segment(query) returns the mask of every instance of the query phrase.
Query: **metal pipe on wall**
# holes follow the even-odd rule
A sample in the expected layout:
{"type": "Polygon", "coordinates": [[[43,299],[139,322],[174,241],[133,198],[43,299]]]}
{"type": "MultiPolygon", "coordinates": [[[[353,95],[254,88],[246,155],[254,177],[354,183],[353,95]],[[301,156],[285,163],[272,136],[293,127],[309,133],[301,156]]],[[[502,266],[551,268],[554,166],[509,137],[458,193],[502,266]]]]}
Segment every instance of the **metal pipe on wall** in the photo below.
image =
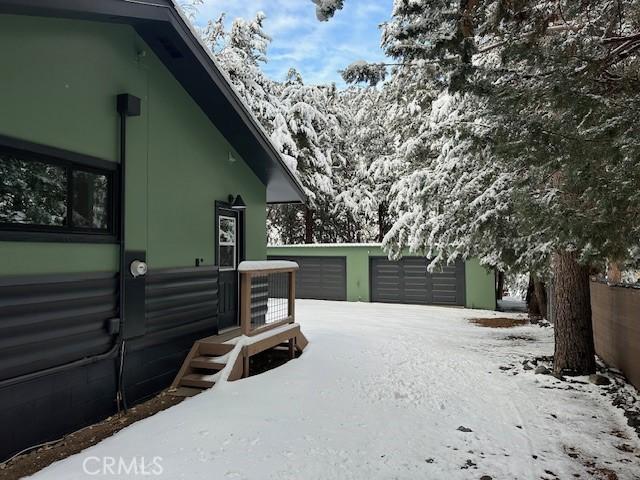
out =
{"type": "Polygon", "coordinates": [[[119,305],[120,325],[117,343],[120,347],[119,356],[117,387],[117,400],[118,412],[122,408],[126,413],[127,407],[126,397],[123,385],[126,342],[124,337],[125,315],[125,303],[126,299],[125,288],[125,281],[127,269],[126,260],[126,178],[127,118],[140,115],[141,99],[129,94],[118,94],[117,99],[117,109],[120,120],[120,176],[119,187],[120,191],[119,214],[119,229],[120,245],[119,252],[120,268],[119,305]]]}

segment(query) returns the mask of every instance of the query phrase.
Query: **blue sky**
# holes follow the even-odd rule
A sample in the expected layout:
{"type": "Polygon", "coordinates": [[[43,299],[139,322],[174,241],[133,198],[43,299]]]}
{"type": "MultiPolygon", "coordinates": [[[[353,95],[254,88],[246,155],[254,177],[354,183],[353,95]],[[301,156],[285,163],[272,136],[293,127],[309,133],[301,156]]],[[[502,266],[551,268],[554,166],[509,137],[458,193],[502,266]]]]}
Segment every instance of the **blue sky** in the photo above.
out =
{"type": "Polygon", "coordinates": [[[344,7],[330,22],[318,22],[315,16],[315,7],[311,0],[204,0],[204,4],[199,6],[197,24],[204,25],[208,19],[216,19],[221,12],[226,12],[229,23],[234,17],[252,18],[259,10],[267,15],[265,30],[273,39],[268,55],[269,63],[263,67],[265,71],[274,80],[283,80],[289,68],[294,67],[301,72],[306,83],[325,83],[334,82],[343,85],[338,71],[357,60],[375,62],[384,60],[384,55],[380,47],[380,32],[377,25],[389,19],[393,0],[347,0],[344,7]]]}

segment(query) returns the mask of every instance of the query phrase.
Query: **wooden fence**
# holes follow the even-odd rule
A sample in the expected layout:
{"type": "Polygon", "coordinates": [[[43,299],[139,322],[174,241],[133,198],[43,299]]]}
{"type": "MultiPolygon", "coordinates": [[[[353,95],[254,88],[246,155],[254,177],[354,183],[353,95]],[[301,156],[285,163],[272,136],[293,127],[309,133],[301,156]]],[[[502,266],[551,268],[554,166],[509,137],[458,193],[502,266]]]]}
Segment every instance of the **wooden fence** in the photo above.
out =
{"type": "Polygon", "coordinates": [[[593,324],[596,353],[609,365],[622,371],[627,378],[636,388],[640,389],[640,289],[613,286],[593,281],[591,285],[591,298],[593,314],[593,324]]]}

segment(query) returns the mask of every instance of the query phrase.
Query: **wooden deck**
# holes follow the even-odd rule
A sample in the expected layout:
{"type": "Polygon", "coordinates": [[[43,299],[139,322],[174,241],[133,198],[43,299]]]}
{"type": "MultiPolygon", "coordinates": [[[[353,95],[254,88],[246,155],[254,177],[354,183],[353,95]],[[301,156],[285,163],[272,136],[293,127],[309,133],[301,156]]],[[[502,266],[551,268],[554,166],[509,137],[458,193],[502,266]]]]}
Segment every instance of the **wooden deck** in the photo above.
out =
{"type": "Polygon", "coordinates": [[[195,342],[173,382],[169,391],[172,395],[183,396],[192,396],[212,387],[221,377],[222,373],[229,364],[233,363],[228,372],[227,381],[235,381],[250,375],[250,357],[270,349],[286,346],[289,352],[289,359],[295,358],[296,351],[301,353],[307,345],[308,341],[302,332],[299,324],[293,323],[269,330],[253,337],[240,337],[240,330],[238,329],[218,335],[203,338],[195,342]]]}
{"type": "Polygon", "coordinates": [[[287,348],[291,359],[295,358],[296,351],[302,352],[309,343],[295,320],[295,267],[286,269],[243,271],[241,281],[241,313],[240,326],[230,329],[219,334],[203,338],[196,341],[184,361],[169,390],[173,395],[184,396],[192,396],[214,386],[218,382],[222,380],[233,381],[250,376],[250,357],[273,348],[287,348]],[[267,323],[265,314],[268,310],[268,294],[266,301],[264,295],[264,276],[284,273],[288,276],[287,311],[279,318],[271,318],[267,323]],[[257,277],[261,277],[262,294],[253,294],[258,288],[253,289],[252,280],[257,277]],[[253,322],[258,317],[262,323],[253,322]],[[253,314],[254,310],[259,310],[260,314],[253,314]]]}

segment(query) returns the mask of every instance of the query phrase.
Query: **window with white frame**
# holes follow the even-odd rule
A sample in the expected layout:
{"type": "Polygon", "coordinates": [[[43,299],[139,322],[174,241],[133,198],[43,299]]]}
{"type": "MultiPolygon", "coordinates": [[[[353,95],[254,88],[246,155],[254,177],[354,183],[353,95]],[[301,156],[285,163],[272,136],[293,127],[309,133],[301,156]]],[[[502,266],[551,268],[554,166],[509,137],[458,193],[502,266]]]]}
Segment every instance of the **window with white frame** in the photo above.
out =
{"type": "Polygon", "coordinates": [[[220,216],[218,220],[219,221],[218,230],[218,262],[221,270],[236,270],[237,246],[237,219],[233,217],[220,216]]]}

